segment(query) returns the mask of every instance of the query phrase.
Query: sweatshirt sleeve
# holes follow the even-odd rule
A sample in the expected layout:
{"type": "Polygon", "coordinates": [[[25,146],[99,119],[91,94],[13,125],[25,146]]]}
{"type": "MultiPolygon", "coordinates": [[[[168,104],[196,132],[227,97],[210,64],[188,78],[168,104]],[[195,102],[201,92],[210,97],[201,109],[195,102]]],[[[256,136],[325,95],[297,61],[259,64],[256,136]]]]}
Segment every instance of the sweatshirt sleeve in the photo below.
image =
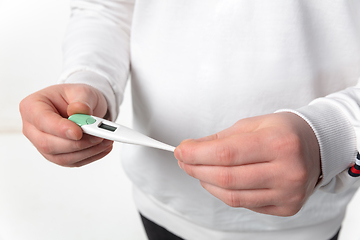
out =
{"type": "Polygon", "coordinates": [[[295,113],[304,119],[312,128],[318,140],[320,148],[322,171],[323,177],[317,186],[322,190],[334,193],[343,191],[360,183],[360,178],[351,177],[348,173],[349,167],[353,165],[355,161],[357,152],[360,145],[360,83],[359,85],[329,95],[325,97],[316,99],[306,106],[291,112],[295,113]]]}
{"type": "Polygon", "coordinates": [[[71,0],[71,17],[65,37],[63,45],[63,71],[59,80],[60,83],[83,83],[88,84],[102,91],[107,100],[110,113],[112,120],[116,119],[123,96],[124,90],[129,74],[129,52],[130,30],[133,10],[134,0],[71,0]]]}

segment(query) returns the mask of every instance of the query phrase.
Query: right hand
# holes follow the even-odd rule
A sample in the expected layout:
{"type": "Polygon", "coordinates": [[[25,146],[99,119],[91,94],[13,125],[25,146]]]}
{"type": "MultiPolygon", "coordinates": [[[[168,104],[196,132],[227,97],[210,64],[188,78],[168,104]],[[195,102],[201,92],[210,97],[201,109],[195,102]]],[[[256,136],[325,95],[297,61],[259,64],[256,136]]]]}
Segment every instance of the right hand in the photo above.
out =
{"type": "Polygon", "coordinates": [[[60,85],[54,85],[34,93],[22,100],[20,104],[20,111],[23,123],[23,133],[33,144],[44,157],[55,164],[68,167],[77,167],[82,166],[102,158],[108,154],[112,149],[113,142],[96,137],[84,134],[79,126],[66,118],[72,114],[79,113],[92,115],[100,117],[104,117],[107,112],[107,103],[105,98],[100,91],[88,85],[82,84],[62,84],[60,85]]]}

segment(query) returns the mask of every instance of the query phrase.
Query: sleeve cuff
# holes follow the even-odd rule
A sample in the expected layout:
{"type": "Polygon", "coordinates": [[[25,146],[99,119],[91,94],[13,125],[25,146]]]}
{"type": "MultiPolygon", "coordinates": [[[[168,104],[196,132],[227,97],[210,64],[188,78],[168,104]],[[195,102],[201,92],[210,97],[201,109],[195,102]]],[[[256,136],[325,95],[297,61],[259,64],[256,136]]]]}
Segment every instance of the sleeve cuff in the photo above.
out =
{"type": "Polygon", "coordinates": [[[291,110],[285,109],[277,112],[291,112],[303,118],[312,128],[317,138],[320,148],[320,152],[323,178],[319,184],[319,188],[327,185],[340,173],[353,164],[356,153],[356,136],[353,127],[338,107],[326,101],[320,99],[309,105],[296,110],[291,110]]]}
{"type": "Polygon", "coordinates": [[[60,78],[59,83],[77,83],[86,84],[96,88],[97,89],[102,92],[107,101],[108,109],[110,113],[110,120],[115,121],[119,113],[119,108],[117,105],[116,97],[114,92],[110,84],[106,78],[96,73],[89,71],[79,71],[73,73],[66,78],[65,79],[61,79],[60,78]]]}

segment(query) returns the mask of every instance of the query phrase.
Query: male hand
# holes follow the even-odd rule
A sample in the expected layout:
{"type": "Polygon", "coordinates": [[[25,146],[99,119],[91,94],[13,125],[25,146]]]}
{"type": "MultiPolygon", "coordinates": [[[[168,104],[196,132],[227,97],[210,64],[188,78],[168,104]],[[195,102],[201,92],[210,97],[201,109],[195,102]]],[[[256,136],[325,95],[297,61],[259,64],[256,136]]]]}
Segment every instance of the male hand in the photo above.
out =
{"type": "Polygon", "coordinates": [[[321,173],[319,146],[315,134],[307,123],[300,117],[292,113],[277,113],[240,120],[231,127],[216,134],[196,140],[185,140],[175,149],[175,156],[178,160],[179,166],[189,175],[200,180],[201,185],[210,193],[232,207],[243,207],[261,213],[280,216],[291,216],[297,213],[314,190],[321,173]]]}
{"type": "Polygon", "coordinates": [[[39,91],[26,97],[20,104],[20,110],[23,122],[23,133],[46,159],[61,166],[74,167],[78,167],[90,163],[103,157],[111,151],[113,142],[99,138],[84,134],[79,126],[66,118],[74,113],[81,113],[103,117],[107,111],[107,103],[102,93],[98,90],[88,85],[82,84],[62,84],[52,86],[39,91]]]}

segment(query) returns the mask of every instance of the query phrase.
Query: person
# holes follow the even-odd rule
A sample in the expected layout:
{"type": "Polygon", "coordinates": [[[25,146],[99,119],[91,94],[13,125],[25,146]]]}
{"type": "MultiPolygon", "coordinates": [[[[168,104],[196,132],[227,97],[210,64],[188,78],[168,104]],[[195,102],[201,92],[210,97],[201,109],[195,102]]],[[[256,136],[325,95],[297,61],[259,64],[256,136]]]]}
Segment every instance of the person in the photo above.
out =
{"type": "Polygon", "coordinates": [[[75,113],[91,114],[113,120],[117,118],[127,80],[131,76],[134,123],[134,129],[151,137],[177,147],[174,154],[160,150],[132,145],[124,146],[123,166],[134,187],[134,198],[150,239],[278,239],[314,239],[321,240],[336,239],[348,204],[357,189],[358,181],[346,172],[354,163],[359,143],[360,93],[358,82],[360,74],[360,1],[317,1],[305,0],[247,1],[193,0],[171,1],[139,0],[71,0],[72,16],[64,42],[64,69],[58,84],[39,91],[25,98],[20,105],[24,133],[43,155],[47,159],[62,166],[79,167],[102,158],[111,151],[113,142],[82,134],[81,129],[66,117],[75,113]]]}

